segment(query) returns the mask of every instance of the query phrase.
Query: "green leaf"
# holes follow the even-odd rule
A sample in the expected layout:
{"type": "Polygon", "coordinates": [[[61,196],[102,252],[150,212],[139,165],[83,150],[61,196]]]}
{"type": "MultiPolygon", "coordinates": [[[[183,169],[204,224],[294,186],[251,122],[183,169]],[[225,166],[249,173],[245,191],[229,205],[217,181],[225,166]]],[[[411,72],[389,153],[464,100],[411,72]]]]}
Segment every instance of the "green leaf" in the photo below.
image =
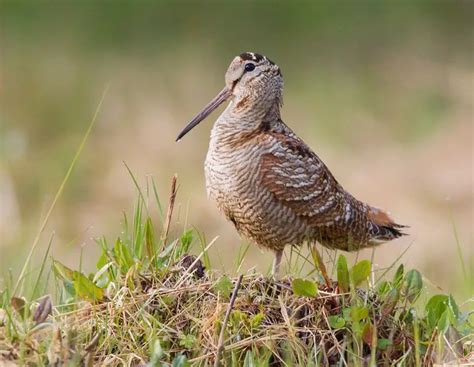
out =
{"type": "Polygon", "coordinates": [[[156,251],[155,244],[154,233],[153,224],[150,217],[148,217],[145,223],[145,246],[147,253],[147,255],[150,259],[154,257],[156,251]]]}
{"type": "Polygon", "coordinates": [[[253,352],[250,350],[248,350],[245,356],[244,363],[243,362],[243,367],[256,367],[255,358],[253,352]]]}
{"type": "Polygon", "coordinates": [[[381,338],[383,339],[378,339],[377,344],[377,348],[381,350],[385,350],[388,347],[392,345],[392,341],[389,339],[381,338]]]}
{"type": "Polygon", "coordinates": [[[260,312],[252,317],[250,321],[250,323],[251,329],[255,329],[259,327],[266,315],[260,312]]]}
{"type": "Polygon", "coordinates": [[[328,317],[329,325],[330,325],[332,329],[340,329],[344,327],[345,326],[345,322],[344,318],[338,315],[332,315],[328,317]]]}
{"type": "Polygon", "coordinates": [[[64,285],[69,294],[73,296],[76,295],[81,298],[86,300],[93,301],[97,301],[103,299],[104,295],[104,291],[100,288],[92,281],[80,272],[74,271],[62,264],[58,261],[54,260],[53,263],[53,269],[56,276],[64,282],[64,285]],[[73,292],[71,288],[73,288],[73,292]]]}
{"type": "Polygon", "coordinates": [[[391,290],[391,287],[390,282],[389,282],[385,280],[379,283],[377,287],[377,290],[380,296],[383,296],[391,290]]]}
{"type": "Polygon", "coordinates": [[[111,262],[107,263],[101,268],[96,272],[92,281],[100,288],[106,288],[109,284],[111,280],[110,277],[111,272],[110,269],[113,265],[113,264],[114,263],[111,262]]]}
{"type": "Polygon", "coordinates": [[[76,293],[74,285],[74,271],[62,264],[57,260],[53,260],[53,272],[57,278],[63,281],[64,286],[68,299],[64,301],[67,303],[71,300],[71,303],[76,296],[76,293]]]}
{"type": "Polygon", "coordinates": [[[60,280],[66,281],[73,282],[74,278],[74,274],[73,276],[74,271],[62,264],[58,261],[57,260],[53,260],[53,270],[57,278],[62,279],[60,280]]]}
{"type": "Polygon", "coordinates": [[[187,349],[191,349],[195,346],[196,342],[196,338],[194,335],[190,334],[185,334],[187,335],[182,335],[180,338],[179,345],[182,346],[187,349]]]}
{"type": "Polygon", "coordinates": [[[233,285],[231,281],[228,276],[224,275],[217,281],[217,282],[213,287],[216,292],[220,295],[228,299],[233,288],[233,285]]]}
{"type": "Polygon", "coordinates": [[[233,310],[230,317],[232,325],[238,325],[242,323],[246,325],[248,324],[248,320],[249,318],[247,314],[239,310],[233,310]]]}
{"type": "Polygon", "coordinates": [[[337,263],[337,274],[338,286],[342,293],[343,292],[348,292],[349,290],[349,282],[350,284],[349,276],[349,272],[347,264],[347,261],[345,256],[341,254],[338,258],[337,263]]]}
{"type": "Polygon", "coordinates": [[[400,289],[400,288],[402,284],[404,273],[404,266],[402,263],[398,268],[394,276],[393,280],[393,284],[396,288],[400,289]]]}
{"type": "Polygon", "coordinates": [[[392,289],[387,295],[384,301],[382,308],[382,316],[386,316],[392,313],[396,306],[399,300],[399,293],[397,289],[398,288],[392,288],[392,289]]]}
{"type": "Polygon", "coordinates": [[[360,306],[352,306],[350,309],[350,316],[353,322],[357,323],[364,319],[368,317],[369,311],[366,307],[360,306]]]}
{"type": "Polygon", "coordinates": [[[293,280],[292,285],[293,292],[295,295],[309,297],[315,297],[318,293],[318,289],[316,283],[312,281],[299,278],[293,280]]]}
{"type": "Polygon", "coordinates": [[[369,260],[363,260],[352,267],[351,273],[353,285],[356,287],[368,279],[371,269],[371,264],[369,260]]]}
{"type": "Polygon", "coordinates": [[[441,315],[438,321],[437,326],[440,333],[444,334],[447,330],[450,324],[449,309],[445,309],[443,313],[441,315]]]}
{"type": "Polygon", "coordinates": [[[161,346],[160,341],[157,339],[151,344],[152,346],[150,361],[146,366],[147,367],[161,367],[162,365],[160,361],[160,360],[163,355],[163,350],[161,346]]]}
{"type": "Polygon", "coordinates": [[[181,236],[180,239],[181,245],[181,249],[182,253],[184,253],[188,252],[188,251],[193,239],[193,233],[192,229],[188,229],[190,230],[186,230],[181,236]]]}
{"type": "Polygon", "coordinates": [[[460,315],[460,310],[451,294],[449,297],[447,301],[448,306],[452,312],[452,313],[456,320],[457,319],[458,319],[460,315]]]}
{"type": "Polygon", "coordinates": [[[120,238],[118,238],[116,242],[113,250],[117,264],[119,265],[122,273],[127,273],[128,270],[134,265],[134,261],[127,246],[124,244],[120,238]]]}
{"type": "Polygon", "coordinates": [[[80,298],[91,301],[98,301],[103,299],[104,295],[104,291],[100,288],[95,285],[92,281],[83,274],[75,270],[73,274],[74,280],[73,282],[76,293],[80,298]]]}
{"type": "Polygon", "coordinates": [[[442,315],[445,311],[447,307],[448,299],[449,297],[446,295],[435,295],[430,298],[425,307],[425,310],[427,314],[427,323],[430,328],[433,329],[438,325],[438,322],[442,315]]]}
{"type": "Polygon", "coordinates": [[[421,275],[417,270],[413,269],[406,274],[405,279],[406,284],[404,290],[404,294],[408,301],[412,304],[417,299],[420,294],[423,287],[423,283],[421,275]]]}
{"type": "Polygon", "coordinates": [[[185,355],[179,354],[174,359],[172,363],[172,367],[189,367],[191,366],[185,355]]]}
{"type": "Polygon", "coordinates": [[[96,264],[96,268],[99,269],[103,268],[108,262],[109,264],[109,258],[108,258],[106,250],[102,250],[102,252],[96,264]]]}

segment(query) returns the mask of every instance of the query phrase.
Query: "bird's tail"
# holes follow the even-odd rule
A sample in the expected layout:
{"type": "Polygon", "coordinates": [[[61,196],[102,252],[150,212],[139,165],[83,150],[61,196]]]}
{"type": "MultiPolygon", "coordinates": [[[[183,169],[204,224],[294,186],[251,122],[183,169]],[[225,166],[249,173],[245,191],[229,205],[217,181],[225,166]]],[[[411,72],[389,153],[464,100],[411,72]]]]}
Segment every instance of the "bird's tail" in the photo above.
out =
{"type": "Polygon", "coordinates": [[[374,207],[370,207],[368,213],[368,218],[372,224],[371,231],[372,241],[377,242],[383,242],[392,240],[401,237],[407,234],[403,232],[403,228],[407,228],[407,226],[398,224],[385,212],[379,209],[374,207]]]}

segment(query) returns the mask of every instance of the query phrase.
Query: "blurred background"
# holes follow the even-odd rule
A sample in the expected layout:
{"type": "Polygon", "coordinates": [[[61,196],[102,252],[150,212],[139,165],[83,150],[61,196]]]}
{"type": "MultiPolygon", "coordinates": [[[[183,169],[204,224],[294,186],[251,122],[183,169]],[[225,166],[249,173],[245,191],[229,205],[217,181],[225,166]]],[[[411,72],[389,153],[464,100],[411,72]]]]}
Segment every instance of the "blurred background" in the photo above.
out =
{"type": "MultiPolygon", "coordinates": [[[[323,159],[346,189],[360,199],[389,210],[398,222],[410,225],[410,236],[379,247],[374,260],[381,267],[389,265],[407,249],[402,261],[409,267],[419,268],[428,280],[445,291],[460,295],[470,294],[462,275],[457,242],[467,267],[473,265],[473,62],[472,57],[474,1],[358,1],[278,2],[90,1],[1,1],[0,6],[0,91],[1,95],[0,134],[0,277],[16,277],[44,216],[84,134],[107,83],[111,83],[100,115],[72,176],[44,232],[35,258],[39,263],[53,233],[52,256],[77,269],[81,248],[84,268],[93,269],[98,250],[93,238],[105,234],[111,241],[120,234],[123,211],[131,214],[137,193],[123,162],[128,165],[142,184],[150,174],[155,178],[162,200],[166,203],[171,176],[176,172],[180,178],[174,233],[182,231],[184,226],[195,226],[206,235],[207,240],[220,236],[211,251],[218,267],[232,265],[242,242],[232,225],[228,224],[205,194],[203,166],[211,127],[219,113],[215,113],[178,144],[174,142],[177,132],[223,87],[225,70],[234,56],[244,51],[255,51],[267,55],[281,67],[285,80],[283,118],[323,159]]],[[[267,271],[273,255],[251,247],[243,267],[267,271]]],[[[370,251],[358,255],[370,258],[370,251]]]]}

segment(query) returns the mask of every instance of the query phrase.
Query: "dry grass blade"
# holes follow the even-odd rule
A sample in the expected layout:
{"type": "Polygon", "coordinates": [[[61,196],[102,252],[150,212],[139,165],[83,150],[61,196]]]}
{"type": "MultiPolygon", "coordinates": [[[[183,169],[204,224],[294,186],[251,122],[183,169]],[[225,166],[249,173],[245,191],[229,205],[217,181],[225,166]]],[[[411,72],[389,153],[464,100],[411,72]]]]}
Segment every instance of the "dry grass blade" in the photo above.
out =
{"type": "MultiPolygon", "coordinates": [[[[86,276],[70,269],[58,278],[62,284],[59,298],[55,298],[54,307],[50,297],[40,298],[34,313],[24,298],[12,297],[5,306],[9,317],[0,318],[0,345],[3,330],[20,330],[6,339],[8,345],[0,351],[0,366],[6,349],[8,360],[24,365],[50,364],[109,365],[185,366],[190,365],[218,366],[222,364],[261,366],[284,365],[333,365],[346,366],[368,362],[380,364],[432,365],[438,359],[438,341],[442,339],[450,358],[462,360],[473,349],[463,339],[467,335],[457,333],[447,340],[439,331],[438,322],[425,317],[420,317],[418,339],[413,337],[413,325],[410,317],[413,307],[408,289],[417,289],[423,284],[414,282],[413,271],[397,273],[392,281],[369,283],[362,289],[353,284],[342,293],[331,283],[319,253],[312,251],[313,260],[327,280],[319,288],[311,276],[301,279],[301,272],[276,280],[251,271],[245,275],[232,277],[213,270],[210,263],[204,268],[201,260],[216,242],[217,237],[207,244],[203,237],[199,237],[199,253],[194,255],[190,245],[197,245],[192,231],[185,231],[181,237],[170,239],[169,235],[177,191],[176,175],[172,180],[166,220],[160,233],[155,234],[148,211],[142,217],[142,207],[135,211],[131,232],[128,225],[114,246],[108,246],[105,240],[101,243],[103,251],[97,273],[86,276]],[[145,238],[152,250],[143,255],[133,240],[145,238]],[[105,296],[94,302],[87,297],[87,291],[99,287],[105,296]],[[148,261],[147,257],[161,247],[157,261],[148,261]],[[21,333],[28,324],[33,326],[24,337],[21,333]],[[426,349],[415,348],[422,343],[426,343],[426,349]],[[229,302],[221,300],[230,296],[229,302]]],[[[431,308],[431,314],[442,306],[460,321],[462,316],[452,297],[437,295],[446,302],[431,308]]],[[[138,189],[141,201],[146,203],[148,192],[138,189]]],[[[355,274],[356,264],[351,270],[355,274]]]]}
{"type": "Polygon", "coordinates": [[[166,245],[166,244],[168,236],[171,223],[174,206],[177,192],[177,184],[176,186],[177,179],[177,175],[175,174],[172,179],[171,187],[171,191],[169,199],[167,213],[162,236],[161,240],[162,246],[160,250],[161,252],[166,245]]]}

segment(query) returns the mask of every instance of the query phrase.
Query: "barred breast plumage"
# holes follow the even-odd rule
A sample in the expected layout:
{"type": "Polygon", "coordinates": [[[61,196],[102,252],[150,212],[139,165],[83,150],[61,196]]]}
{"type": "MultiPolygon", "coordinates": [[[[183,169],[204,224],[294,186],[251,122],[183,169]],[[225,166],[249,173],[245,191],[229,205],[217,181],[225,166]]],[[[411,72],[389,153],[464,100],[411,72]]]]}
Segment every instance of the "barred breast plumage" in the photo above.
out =
{"type": "Polygon", "coordinates": [[[209,148],[205,164],[206,187],[209,195],[241,234],[260,246],[274,250],[276,254],[274,269],[277,273],[283,249],[288,245],[299,245],[305,241],[318,242],[327,247],[349,251],[374,246],[401,236],[401,225],[397,224],[383,211],[361,202],[344,190],[318,156],[282,121],[280,116],[283,82],[279,67],[264,56],[248,52],[236,57],[232,62],[226,74],[226,87],[179,135],[178,140],[224,101],[231,99],[229,105],[216,122],[212,130],[209,148]]]}

